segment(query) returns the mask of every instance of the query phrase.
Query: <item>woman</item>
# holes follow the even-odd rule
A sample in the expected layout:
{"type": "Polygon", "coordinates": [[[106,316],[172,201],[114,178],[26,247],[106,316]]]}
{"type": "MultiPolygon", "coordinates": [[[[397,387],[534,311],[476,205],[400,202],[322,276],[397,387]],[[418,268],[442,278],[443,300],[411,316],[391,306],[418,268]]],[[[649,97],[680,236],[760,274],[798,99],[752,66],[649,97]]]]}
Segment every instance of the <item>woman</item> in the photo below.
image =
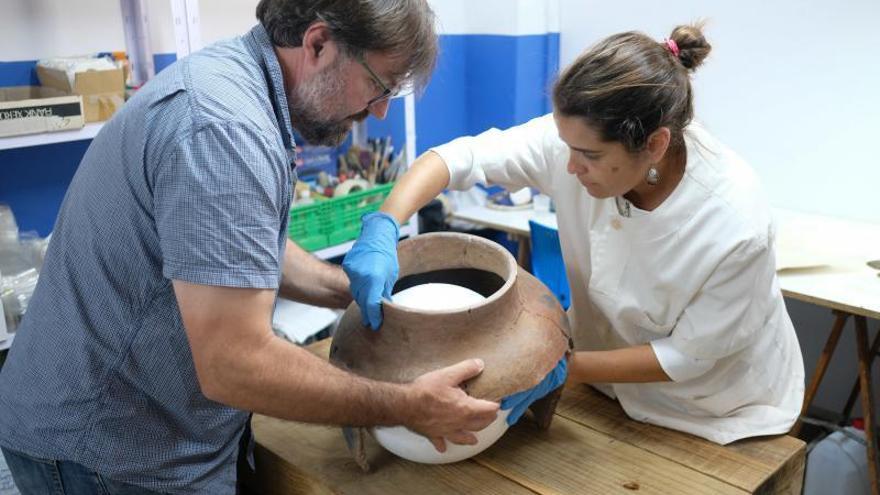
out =
{"type": "Polygon", "coordinates": [[[381,322],[380,299],[388,296],[396,274],[396,221],[405,219],[445,188],[466,189],[477,183],[499,184],[513,190],[532,185],[555,199],[561,245],[573,299],[569,313],[576,351],[568,366],[568,381],[593,384],[618,399],[631,418],[687,432],[724,444],[746,437],[786,433],[798,417],[803,397],[803,365],[798,342],[776,279],[771,214],[755,174],[744,161],[692,120],[692,89],[688,74],[699,66],[711,49],[698,26],[678,26],[664,43],[635,32],[618,34],[601,41],[565,70],[553,89],[554,113],[504,131],[492,129],[478,136],[461,138],[423,154],[393,191],[380,213],[366,219],[361,239],[345,262],[357,301],[374,328],[381,322]]]}

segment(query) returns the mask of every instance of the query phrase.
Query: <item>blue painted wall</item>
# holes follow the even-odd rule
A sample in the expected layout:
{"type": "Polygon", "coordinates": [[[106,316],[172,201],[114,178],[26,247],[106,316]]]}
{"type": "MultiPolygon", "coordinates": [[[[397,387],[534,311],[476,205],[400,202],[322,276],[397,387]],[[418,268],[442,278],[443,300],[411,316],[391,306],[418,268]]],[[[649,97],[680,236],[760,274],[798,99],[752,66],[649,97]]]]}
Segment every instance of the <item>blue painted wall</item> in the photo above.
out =
{"type": "MultiPolygon", "coordinates": [[[[417,102],[416,115],[417,149],[418,153],[462,135],[476,134],[490,127],[506,128],[550,111],[549,89],[558,70],[559,56],[559,33],[540,35],[514,36],[490,35],[441,35],[440,40],[440,58],[431,82],[417,102]]],[[[0,151],[0,202],[11,204],[21,230],[35,230],[44,236],[50,232],[66,189],[90,141],[81,141],[37,147],[0,151]]],[[[370,117],[368,124],[368,134],[372,137],[391,135],[396,150],[402,150],[405,140],[404,104],[402,99],[394,99],[385,122],[370,117]]],[[[0,62],[0,86],[37,84],[33,61],[19,62],[0,62]]],[[[155,55],[155,65],[158,72],[175,61],[174,54],[155,55]]]]}
{"type": "MultiPolygon", "coordinates": [[[[437,67],[428,87],[417,101],[416,114],[417,152],[421,153],[433,146],[445,143],[459,136],[479,133],[491,127],[503,128],[518,124],[551,111],[550,90],[559,68],[559,33],[549,33],[541,35],[512,36],[494,35],[444,35],[440,37],[441,51],[437,67]]],[[[405,136],[403,100],[393,100],[386,121],[368,118],[368,135],[377,137],[391,134],[395,143],[402,144],[405,136]]]]}

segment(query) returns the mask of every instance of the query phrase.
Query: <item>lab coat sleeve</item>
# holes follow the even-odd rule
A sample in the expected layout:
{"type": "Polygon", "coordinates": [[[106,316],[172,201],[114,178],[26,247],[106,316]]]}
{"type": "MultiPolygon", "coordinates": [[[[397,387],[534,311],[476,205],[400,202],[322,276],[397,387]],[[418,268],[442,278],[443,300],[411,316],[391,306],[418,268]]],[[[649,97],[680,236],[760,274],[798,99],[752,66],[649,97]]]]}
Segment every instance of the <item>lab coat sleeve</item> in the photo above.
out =
{"type": "Polygon", "coordinates": [[[700,376],[707,372],[718,362],[714,359],[700,359],[685,354],[676,348],[674,341],[671,337],[666,337],[661,339],[653,340],[650,344],[661,367],[673,382],[683,382],[700,376]]]}
{"type": "Polygon", "coordinates": [[[557,161],[555,157],[566,148],[559,136],[551,113],[515,127],[503,131],[494,128],[475,136],[462,137],[430,150],[441,156],[449,169],[450,177],[449,189],[466,190],[478,183],[489,185],[500,185],[512,191],[530,186],[552,196],[552,176],[550,168],[557,161]]]}
{"type": "Polygon", "coordinates": [[[716,267],[681,315],[669,338],[668,344],[682,354],[696,360],[717,360],[738,352],[755,341],[764,328],[769,309],[778,295],[771,238],[764,237],[745,240],[727,255],[716,267]]]}

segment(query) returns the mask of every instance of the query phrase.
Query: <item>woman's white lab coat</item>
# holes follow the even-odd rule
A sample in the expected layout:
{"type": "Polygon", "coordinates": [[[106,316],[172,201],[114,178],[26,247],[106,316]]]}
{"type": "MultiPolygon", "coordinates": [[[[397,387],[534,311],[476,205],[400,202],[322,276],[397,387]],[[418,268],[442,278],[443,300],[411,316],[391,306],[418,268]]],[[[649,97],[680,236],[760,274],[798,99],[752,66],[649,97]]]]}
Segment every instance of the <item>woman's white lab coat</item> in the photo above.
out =
{"type": "Polygon", "coordinates": [[[745,437],[786,433],[798,417],[804,395],[804,370],[799,345],[781,293],[775,271],[774,236],[771,213],[755,174],[745,162],[695,123],[684,132],[688,153],[685,175],[672,194],[655,211],[645,212],[630,206],[629,217],[622,199],[593,199],[575,177],[565,172],[570,150],[559,137],[551,114],[505,131],[493,129],[475,137],[463,137],[433,149],[445,160],[451,175],[450,188],[464,190],[478,183],[499,184],[513,190],[532,185],[555,200],[561,245],[572,296],[569,314],[576,350],[605,350],[649,343],[672,382],[599,386],[616,397],[631,418],[683,431],[723,444],[745,437]]]}

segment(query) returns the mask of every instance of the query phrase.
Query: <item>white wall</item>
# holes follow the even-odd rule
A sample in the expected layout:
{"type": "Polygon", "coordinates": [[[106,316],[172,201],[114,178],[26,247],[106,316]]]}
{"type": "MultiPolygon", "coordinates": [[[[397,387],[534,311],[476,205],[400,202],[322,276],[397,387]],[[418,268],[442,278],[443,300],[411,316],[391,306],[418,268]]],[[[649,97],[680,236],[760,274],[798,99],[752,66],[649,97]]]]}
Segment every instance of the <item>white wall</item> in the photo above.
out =
{"type": "Polygon", "coordinates": [[[541,34],[559,31],[559,10],[560,0],[543,0],[539,2],[532,0],[428,0],[438,19],[438,31],[442,34],[472,34],[517,35],[541,34]]]}
{"type": "MultiPolygon", "coordinates": [[[[32,60],[47,57],[124,50],[125,44],[119,0],[0,0],[3,13],[0,23],[0,61],[32,60]]],[[[533,0],[429,0],[438,17],[438,31],[443,34],[539,34],[559,31],[559,0],[548,0],[538,9],[533,0]]],[[[255,11],[258,0],[199,0],[203,44],[242,34],[256,24],[255,11]]],[[[154,53],[175,53],[170,0],[146,0],[150,26],[151,40],[154,53]]]]}
{"type": "MultiPolygon", "coordinates": [[[[0,19],[0,61],[32,60],[46,57],[82,54],[104,51],[125,50],[125,41],[119,0],[2,0],[3,15],[0,19]]],[[[203,43],[208,44],[221,39],[242,34],[256,24],[255,9],[258,0],[200,0],[200,11],[203,43]]],[[[175,53],[171,8],[169,0],[146,0],[153,51],[157,53],[175,53]]]]}
{"type": "MultiPolygon", "coordinates": [[[[803,0],[708,2],[697,0],[672,0],[619,3],[590,0],[560,0],[561,66],[567,65],[588,46],[607,35],[637,29],[663,41],[676,25],[704,17],[709,20],[705,33],[713,49],[705,65],[695,72],[696,114],[718,136],[745,157],[759,173],[774,206],[834,216],[880,222],[880,161],[874,147],[879,142],[880,86],[880,2],[869,0],[846,0],[834,2],[803,0]]],[[[837,412],[845,402],[857,373],[852,322],[848,323],[815,404],[837,412]]],[[[809,378],[833,323],[829,310],[789,299],[788,308],[798,332],[809,378]]],[[[878,322],[868,320],[872,335],[878,322]]]]}
{"type": "Polygon", "coordinates": [[[641,1],[624,3],[589,0],[561,0],[561,65],[566,65],[591,43],[619,31],[640,30],[662,41],[676,25],[703,17],[709,20],[706,33],[713,49],[709,59],[695,74],[696,114],[722,139],[744,156],[760,174],[775,206],[835,216],[880,222],[880,159],[874,149],[880,127],[875,119],[880,118],[880,28],[880,2],[869,0],[846,0],[838,1],[800,0],[717,2],[690,0],[641,1]]]}
{"type": "Polygon", "coordinates": [[[2,0],[2,16],[0,20],[0,61],[32,60],[51,56],[70,55],[124,49],[124,35],[119,1],[105,0],[54,1],[50,0],[2,0]]]}

